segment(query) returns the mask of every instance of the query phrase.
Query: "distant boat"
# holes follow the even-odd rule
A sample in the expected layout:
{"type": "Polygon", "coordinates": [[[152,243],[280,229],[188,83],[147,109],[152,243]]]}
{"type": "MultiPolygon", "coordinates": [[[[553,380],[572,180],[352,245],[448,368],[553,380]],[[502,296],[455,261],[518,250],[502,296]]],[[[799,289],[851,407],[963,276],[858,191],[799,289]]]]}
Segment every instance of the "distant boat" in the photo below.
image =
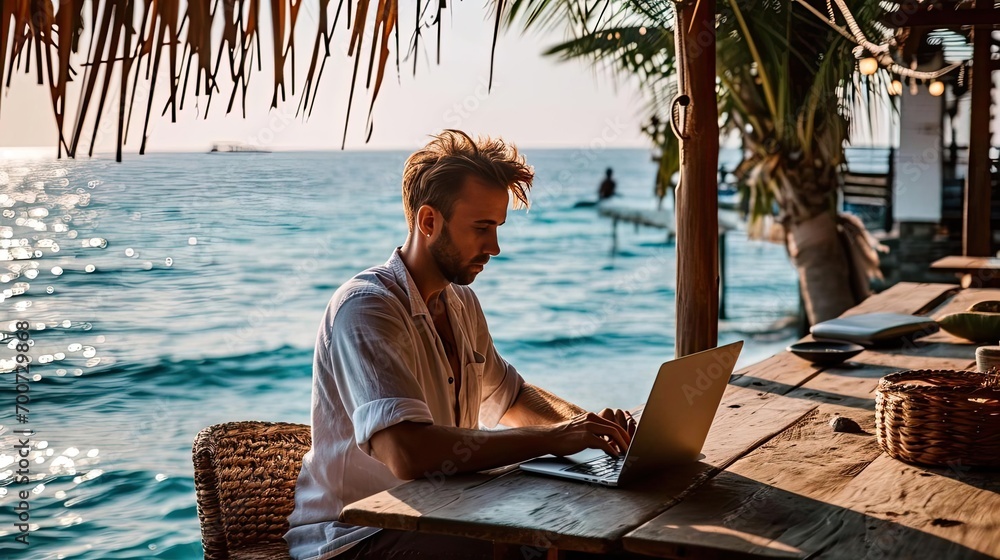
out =
{"type": "Polygon", "coordinates": [[[218,143],[214,143],[209,153],[269,153],[271,152],[254,146],[233,142],[220,142],[218,143]]]}

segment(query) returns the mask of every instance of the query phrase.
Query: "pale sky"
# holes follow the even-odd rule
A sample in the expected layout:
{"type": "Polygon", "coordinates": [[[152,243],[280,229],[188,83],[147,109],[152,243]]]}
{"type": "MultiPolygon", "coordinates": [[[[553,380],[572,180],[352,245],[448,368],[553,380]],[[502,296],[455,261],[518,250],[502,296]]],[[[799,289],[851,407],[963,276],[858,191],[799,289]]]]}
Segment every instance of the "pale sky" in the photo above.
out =
{"type": "MultiPolygon", "coordinates": [[[[493,23],[489,12],[481,2],[455,2],[443,21],[441,65],[433,64],[433,32],[422,34],[422,51],[416,78],[411,77],[412,63],[403,62],[401,81],[390,64],[374,112],[374,132],[368,145],[363,142],[370,95],[365,89],[362,69],[353,105],[346,149],[411,149],[425,143],[427,134],[446,128],[459,128],[475,134],[500,135],[523,147],[649,147],[639,128],[646,115],[637,87],[578,61],[563,63],[541,55],[543,50],[561,39],[560,33],[522,35],[514,31],[503,34],[498,42],[492,92],[486,94],[493,23]]],[[[315,3],[306,2],[298,24],[296,90],[275,113],[268,110],[271,94],[268,52],[271,45],[263,43],[264,71],[253,75],[245,120],[239,116],[238,102],[231,115],[224,115],[230,89],[227,83],[213,100],[209,120],[204,120],[190,93],[176,124],[159,115],[168,90],[159,84],[150,125],[149,151],[203,151],[216,140],[254,141],[274,150],[340,148],[353,60],[346,57],[346,30],[341,27],[335,36],[312,117],[306,122],[294,118],[315,30],[315,3]]],[[[47,87],[35,85],[34,71],[27,77],[21,68],[10,89],[2,89],[4,97],[0,111],[0,147],[49,146],[55,152],[56,134],[47,87]]],[[[139,152],[140,110],[146,103],[140,92],[125,154],[139,152]]],[[[115,120],[104,118],[107,134],[96,142],[99,151],[114,151],[115,120]]],[[[412,23],[403,19],[400,41],[405,52],[412,23]]],[[[117,99],[106,106],[105,115],[117,115],[117,99]]],[[[365,45],[361,68],[367,63],[370,44],[365,45]]],[[[68,97],[75,102],[78,90],[68,97]]]]}

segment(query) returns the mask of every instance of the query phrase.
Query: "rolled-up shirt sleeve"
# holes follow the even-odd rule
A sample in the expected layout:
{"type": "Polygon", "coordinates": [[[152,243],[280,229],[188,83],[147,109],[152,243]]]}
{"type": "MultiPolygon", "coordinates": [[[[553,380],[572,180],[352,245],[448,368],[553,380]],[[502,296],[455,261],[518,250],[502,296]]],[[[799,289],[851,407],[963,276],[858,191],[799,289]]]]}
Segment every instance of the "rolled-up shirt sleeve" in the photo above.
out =
{"type": "Polygon", "coordinates": [[[372,435],[399,422],[406,421],[429,423],[433,422],[432,418],[426,403],[421,400],[412,398],[388,397],[366,403],[355,409],[352,414],[352,418],[355,428],[355,438],[361,448],[370,454],[370,446],[369,441],[372,435]]]}
{"type": "Polygon", "coordinates": [[[371,454],[370,439],[377,432],[404,421],[433,423],[433,419],[414,371],[415,366],[413,341],[400,315],[402,309],[387,297],[376,293],[360,293],[347,298],[336,312],[336,321],[328,324],[329,339],[328,346],[329,354],[336,366],[338,388],[344,404],[353,421],[357,445],[367,454],[371,454]]]}

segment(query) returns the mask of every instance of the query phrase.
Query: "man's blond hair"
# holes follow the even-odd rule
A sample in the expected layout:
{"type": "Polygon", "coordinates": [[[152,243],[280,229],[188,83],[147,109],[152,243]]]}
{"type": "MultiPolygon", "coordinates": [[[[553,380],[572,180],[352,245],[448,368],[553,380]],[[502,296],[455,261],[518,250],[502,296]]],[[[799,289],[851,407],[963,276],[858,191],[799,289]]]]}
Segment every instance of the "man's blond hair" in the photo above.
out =
{"type": "Polygon", "coordinates": [[[475,141],[466,133],[458,130],[448,129],[437,135],[424,147],[411,155],[405,162],[402,183],[402,193],[404,209],[409,229],[413,230],[417,210],[425,203],[443,213],[446,219],[450,218],[453,205],[465,180],[470,176],[501,188],[505,188],[514,195],[514,208],[529,207],[528,195],[535,173],[514,146],[499,139],[478,137],[475,141]]]}

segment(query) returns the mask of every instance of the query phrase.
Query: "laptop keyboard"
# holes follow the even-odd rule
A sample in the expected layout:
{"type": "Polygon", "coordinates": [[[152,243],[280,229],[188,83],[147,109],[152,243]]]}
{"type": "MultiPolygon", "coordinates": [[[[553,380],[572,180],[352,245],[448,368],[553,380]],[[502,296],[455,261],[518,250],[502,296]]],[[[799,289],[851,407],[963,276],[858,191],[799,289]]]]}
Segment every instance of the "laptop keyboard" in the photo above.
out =
{"type": "Polygon", "coordinates": [[[600,478],[605,478],[611,475],[616,474],[621,470],[625,459],[624,455],[618,458],[606,455],[574,466],[566,470],[571,472],[594,476],[600,478]]]}
{"type": "MultiPolygon", "coordinates": [[[[625,459],[624,454],[617,458],[609,455],[602,456],[566,469],[566,472],[578,473],[593,476],[600,478],[608,478],[613,475],[616,476],[622,469],[625,459]]],[[[638,422],[643,410],[641,409],[637,412],[632,414],[633,418],[638,422]]]]}

